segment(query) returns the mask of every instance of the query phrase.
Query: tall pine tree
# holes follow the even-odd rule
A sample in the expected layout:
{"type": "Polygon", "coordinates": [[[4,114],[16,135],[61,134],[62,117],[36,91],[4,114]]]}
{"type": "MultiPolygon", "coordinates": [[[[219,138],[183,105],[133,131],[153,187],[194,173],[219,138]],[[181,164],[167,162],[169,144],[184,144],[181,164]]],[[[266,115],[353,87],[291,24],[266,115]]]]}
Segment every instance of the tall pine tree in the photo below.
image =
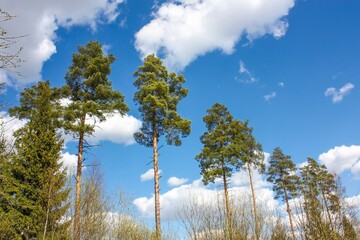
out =
{"type": "Polygon", "coordinates": [[[276,194],[275,197],[276,199],[281,197],[285,201],[287,208],[288,215],[291,229],[293,240],[296,240],[293,222],[292,219],[291,211],[289,203],[289,200],[297,196],[298,192],[298,188],[300,183],[300,178],[296,174],[296,166],[292,160],[290,156],[284,154],[281,149],[278,147],[274,149],[274,150],[271,156],[269,166],[267,173],[269,176],[267,180],[273,183],[273,189],[276,194]]]}
{"type": "Polygon", "coordinates": [[[78,53],[73,54],[72,63],[66,75],[66,83],[65,92],[71,103],[65,108],[64,123],[64,127],[67,133],[72,133],[74,137],[78,139],[78,154],[76,181],[75,212],[74,221],[74,240],[80,240],[80,203],[81,184],[83,161],[84,146],[86,142],[85,137],[92,134],[95,130],[96,122],[86,122],[87,117],[93,117],[97,121],[104,121],[108,115],[117,112],[123,115],[129,110],[128,106],[124,103],[124,96],[118,91],[113,90],[108,76],[111,72],[110,66],[115,60],[114,55],[104,55],[101,46],[98,42],[90,42],[85,46],[78,46],[78,53]]]}
{"type": "Polygon", "coordinates": [[[245,167],[248,171],[251,188],[253,205],[253,210],[255,225],[255,236],[257,240],[261,239],[260,238],[260,229],[257,209],[255,192],[253,180],[252,175],[252,170],[253,168],[257,170],[262,174],[265,170],[264,155],[261,144],[257,142],[252,133],[253,129],[248,126],[248,120],[243,124],[244,126],[243,149],[241,153],[241,158],[244,169],[245,167]]]}
{"type": "Polygon", "coordinates": [[[181,117],[177,111],[179,101],[188,95],[188,89],[181,87],[185,80],[183,76],[168,72],[161,60],[153,55],[150,55],[145,58],[143,67],[141,65],[133,75],[137,78],[134,84],[137,89],[134,96],[134,101],[139,105],[139,109],[143,123],[142,128],[134,135],[137,142],[144,146],[153,148],[154,181],[155,203],[156,238],[161,240],[160,207],[160,196],[158,158],[158,149],[157,144],[161,135],[165,135],[168,144],[178,146],[182,144],[180,137],[187,137],[190,133],[190,121],[181,117]]]}
{"type": "Polygon", "coordinates": [[[46,239],[48,235],[59,236],[65,229],[68,224],[62,224],[62,218],[68,207],[67,201],[69,190],[65,189],[66,177],[66,172],[62,168],[62,164],[59,162],[63,141],[58,131],[60,114],[58,101],[59,97],[58,91],[50,88],[49,82],[40,82],[31,88],[26,89],[21,94],[20,105],[9,110],[11,116],[28,120],[25,126],[15,133],[16,140],[15,141],[16,152],[9,165],[9,177],[11,182],[8,182],[7,196],[4,203],[1,204],[2,210],[8,213],[9,221],[13,224],[12,227],[15,239],[20,236],[25,239],[39,238],[46,239]]]}
{"type": "Polygon", "coordinates": [[[241,153],[243,149],[243,133],[244,127],[241,122],[233,119],[233,117],[224,105],[217,103],[207,110],[207,115],[202,118],[208,130],[202,135],[200,139],[203,145],[202,151],[196,156],[196,160],[199,161],[199,166],[200,166],[204,184],[214,182],[216,178],[221,178],[223,182],[223,187],[224,191],[228,233],[228,238],[232,240],[232,227],[231,210],[228,189],[228,178],[231,177],[234,171],[240,169],[242,165],[241,157],[241,153]]]}
{"type": "MultiPolygon", "coordinates": [[[[303,166],[300,170],[301,176],[301,188],[304,198],[304,211],[306,215],[306,225],[305,232],[306,238],[313,239],[331,239],[334,233],[331,228],[331,223],[326,221],[326,215],[323,210],[325,205],[323,205],[322,193],[324,186],[325,188],[324,181],[325,177],[324,176],[326,167],[323,165],[319,165],[313,158],[308,158],[307,165],[303,166]]],[[[326,184],[331,185],[333,184],[327,183],[326,184]]]]}

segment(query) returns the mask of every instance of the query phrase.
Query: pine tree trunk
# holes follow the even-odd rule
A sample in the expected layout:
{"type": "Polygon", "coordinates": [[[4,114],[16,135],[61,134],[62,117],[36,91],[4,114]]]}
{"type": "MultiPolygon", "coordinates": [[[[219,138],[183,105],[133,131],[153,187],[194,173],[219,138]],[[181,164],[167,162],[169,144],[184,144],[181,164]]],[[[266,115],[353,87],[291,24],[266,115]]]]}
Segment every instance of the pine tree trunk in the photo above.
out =
{"type": "Polygon", "coordinates": [[[289,220],[292,234],[293,240],[296,240],[294,229],[291,213],[291,210],[289,205],[289,201],[286,189],[284,186],[283,190],[284,188],[285,201],[286,201],[288,216],[289,216],[289,220]]]}
{"type": "Polygon", "coordinates": [[[255,197],[255,193],[253,184],[251,168],[250,169],[250,164],[248,161],[247,166],[249,174],[251,189],[252,193],[253,207],[255,223],[255,235],[257,240],[261,239],[260,238],[259,226],[258,219],[256,203],[255,197]]]}
{"type": "Polygon", "coordinates": [[[48,222],[50,209],[51,192],[51,188],[52,176],[50,176],[50,180],[49,187],[47,203],[46,212],[46,217],[44,226],[43,239],[45,240],[46,238],[48,222]]]}
{"type": "MultiPolygon", "coordinates": [[[[79,137],[78,152],[77,172],[76,179],[76,185],[75,206],[74,227],[74,240],[80,240],[80,207],[81,201],[80,203],[81,197],[81,183],[82,173],[83,153],[84,137],[84,133],[81,133],[79,137]]],[[[84,119],[83,117],[84,121],[85,123],[85,117],[84,119]]]]}
{"type": "Polygon", "coordinates": [[[232,224],[231,211],[229,199],[228,192],[227,180],[226,175],[224,161],[222,161],[223,179],[224,190],[225,196],[226,211],[227,215],[227,224],[229,236],[229,240],[232,240],[232,224]]]}
{"type": "Polygon", "coordinates": [[[153,132],[153,155],[154,157],[153,161],[154,165],[154,181],[155,201],[155,212],[156,232],[156,238],[157,240],[161,240],[161,232],[160,213],[160,195],[159,180],[158,161],[157,142],[157,132],[155,128],[155,124],[154,123],[153,132]]]}
{"type": "Polygon", "coordinates": [[[329,221],[331,229],[332,231],[333,229],[333,225],[331,217],[329,208],[327,204],[327,198],[326,200],[324,192],[321,188],[322,197],[324,202],[324,206],[325,204],[327,214],[329,221]]]}

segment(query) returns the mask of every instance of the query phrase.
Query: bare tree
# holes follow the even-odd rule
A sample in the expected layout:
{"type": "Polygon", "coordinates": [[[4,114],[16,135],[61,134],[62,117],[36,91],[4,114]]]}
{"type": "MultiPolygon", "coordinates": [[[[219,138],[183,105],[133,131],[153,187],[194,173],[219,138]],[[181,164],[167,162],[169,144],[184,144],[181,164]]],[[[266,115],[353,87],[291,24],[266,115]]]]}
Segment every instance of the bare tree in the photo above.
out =
{"type": "Polygon", "coordinates": [[[6,22],[12,20],[12,19],[17,16],[12,15],[6,11],[0,9],[0,64],[0,69],[19,74],[16,70],[20,65],[23,61],[20,55],[21,55],[22,47],[19,48],[13,52],[12,46],[16,44],[20,38],[22,38],[26,35],[22,36],[9,36],[8,31],[9,30],[7,30],[1,26],[2,25],[6,22]]]}

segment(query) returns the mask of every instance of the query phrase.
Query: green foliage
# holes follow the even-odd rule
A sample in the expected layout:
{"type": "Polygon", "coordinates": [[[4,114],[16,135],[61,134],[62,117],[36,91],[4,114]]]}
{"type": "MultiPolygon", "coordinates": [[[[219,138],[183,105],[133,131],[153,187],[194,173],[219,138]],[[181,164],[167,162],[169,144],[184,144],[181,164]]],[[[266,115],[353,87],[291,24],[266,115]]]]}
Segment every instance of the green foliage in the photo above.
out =
{"type": "Polygon", "coordinates": [[[124,96],[118,91],[113,90],[110,82],[108,76],[111,72],[110,65],[115,61],[115,57],[111,54],[105,56],[101,49],[101,45],[97,42],[90,42],[85,46],[78,46],[78,53],[73,54],[72,63],[66,75],[66,87],[64,87],[64,95],[70,99],[71,103],[65,108],[64,121],[64,129],[68,132],[73,133],[76,138],[81,134],[91,134],[95,129],[96,124],[85,123],[82,119],[85,119],[86,115],[90,117],[97,117],[100,122],[106,120],[106,114],[110,114],[116,111],[123,115],[130,110],[124,102],[124,96]]]}
{"type": "Polygon", "coordinates": [[[141,130],[134,135],[137,142],[148,147],[153,146],[153,134],[155,129],[157,142],[160,136],[165,135],[167,143],[170,145],[180,146],[182,144],[180,137],[187,137],[190,133],[190,121],[181,117],[177,111],[177,107],[180,100],[187,96],[188,90],[181,85],[185,82],[185,78],[181,75],[177,75],[174,73],[169,73],[161,60],[153,55],[150,55],[145,58],[143,67],[141,65],[133,75],[137,78],[134,84],[137,90],[134,96],[134,101],[139,105],[139,109],[143,122],[141,130]]]}
{"type": "Polygon", "coordinates": [[[61,223],[62,217],[68,207],[66,203],[68,198],[69,190],[65,189],[66,175],[59,160],[63,142],[57,130],[59,113],[58,109],[59,105],[57,101],[58,95],[55,90],[50,88],[49,82],[40,82],[31,88],[26,89],[21,93],[20,106],[10,109],[10,114],[15,117],[28,120],[25,126],[17,131],[15,145],[17,151],[7,163],[7,179],[4,184],[4,189],[5,193],[0,203],[0,210],[6,217],[6,229],[1,229],[5,235],[7,234],[13,238],[17,238],[21,236],[26,239],[33,238],[45,238],[45,233],[54,234],[62,231],[67,227],[67,223],[61,223]]]}
{"type": "Polygon", "coordinates": [[[344,215],[342,219],[343,229],[343,239],[350,240],[354,240],[358,239],[358,235],[353,225],[349,219],[344,215]]]}
{"type": "Polygon", "coordinates": [[[217,103],[207,110],[207,114],[203,119],[208,130],[202,135],[200,139],[204,146],[200,154],[195,157],[199,162],[204,183],[214,182],[215,178],[221,177],[224,169],[227,177],[230,177],[234,171],[247,166],[244,164],[250,164],[262,171],[265,166],[263,162],[264,157],[261,146],[255,139],[252,134],[252,128],[248,127],[248,122],[243,123],[238,120],[234,120],[233,117],[224,105],[217,103]]]}
{"type": "Polygon", "coordinates": [[[270,239],[273,240],[289,240],[291,239],[288,235],[286,231],[286,229],[284,225],[283,225],[279,219],[278,219],[274,228],[272,231],[270,239]]]}
{"type": "Polygon", "coordinates": [[[292,160],[290,156],[284,154],[281,149],[278,147],[274,149],[274,150],[272,155],[270,159],[269,166],[267,173],[269,176],[267,179],[268,181],[273,183],[273,189],[276,194],[274,199],[281,198],[285,201],[285,196],[284,191],[286,188],[288,200],[298,195],[298,189],[300,182],[300,178],[296,174],[296,166],[292,160]]]}
{"type": "MultiPolygon", "coordinates": [[[[330,213],[330,203],[338,202],[339,199],[332,192],[336,186],[333,175],[332,178],[324,165],[319,165],[313,158],[308,158],[308,164],[300,169],[301,173],[302,189],[305,203],[304,204],[304,210],[306,214],[306,226],[305,233],[308,238],[313,239],[322,239],[329,238],[334,235],[332,228],[330,213]],[[322,216],[325,216],[328,215],[328,221],[322,216]],[[328,202],[332,197],[335,201],[328,202]]],[[[338,211],[340,205],[334,206],[334,210],[338,211]]]]}
{"type": "Polygon", "coordinates": [[[239,121],[233,119],[233,117],[225,106],[216,102],[211,108],[207,110],[207,115],[202,118],[205,123],[208,131],[202,135],[200,139],[204,146],[199,154],[195,157],[199,164],[204,183],[214,182],[215,179],[223,176],[225,172],[226,177],[230,177],[234,171],[241,168],[243,163],[242,159],[246,150],[244,144],[244,135],[245,125],[239,121]]]}
{"type": "Polygon", "coordinates": [[[264,173],[265,171],[264,155],[261,144],[257,142],[255,138],[252,133],[253,130],[254,129],[248,126],[248,121],[247,121],[243,124],[244,126],[244,130],[243,151],[241,154],[241,158],[243,163],[243,167],[246,167],[246,165],[250,166],[256,169],[261,173],[264,173]]]}

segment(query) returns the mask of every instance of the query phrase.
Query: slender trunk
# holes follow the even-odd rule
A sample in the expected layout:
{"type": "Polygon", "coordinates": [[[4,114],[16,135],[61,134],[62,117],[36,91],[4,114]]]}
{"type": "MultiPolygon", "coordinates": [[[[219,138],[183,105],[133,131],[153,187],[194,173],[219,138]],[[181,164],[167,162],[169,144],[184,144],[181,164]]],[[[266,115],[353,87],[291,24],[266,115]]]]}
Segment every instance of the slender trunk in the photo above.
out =
{"type": "Polygon", "coordinates": [[[333,225],[331,217],[329,208],[327,204],[327,198],[326,200],[324,192],[321,188],[321,192],[324,203],[326,210],[330,225],[331,229],[332,231],[333,229],[333,225]]]}
{"type": "Polygon", "coordinates": [[[155,201],[155,212],[156,232],[156,238],[157,240],[161,240],[161,232],[160,213],[160,195],[159,180],[158,161],[157,142],[157,130],[156,132],[155,124],[153,124],[153,152],[154,160],[153,158],[154,168],[154,181],[155,201]]]}
{"type": "Polygon", "coordinates": [[[288,216],[289,216],[289,220],[292,234],[293,240],[296,240],[294,229],[292,218],[291,211],[289,204],[289,201],[286,189],[286,187],[282,188],[284,189],[285,201],[286,201],[288,216]]]}
{"type": "MultiPolygon", "coordinates": [[[[81,201],[80,203],[81,197],[81,184],[83,161],[83,156],[84,138],[84,134],[85,133],[81,132],[79,137],[78,150],[77,174],[76,177],[76,184],[75,205],[74,226],[74,240],[80,240],[80,231],[81,233],[80,224],[80,215],[81,201]]],[[[85,113],[81,119],[81,125],[84,126],[85,122],[85,118],[86,116],[85,113]]]]}
{"type": "Polygon", "coordinates": [[[260,235],[258,219],[256,203],[255,197],[255,193],[253,184],[251,168],[250,169],[250,164],[248,161],[247,166],[249,174],[251,189],[252,193],[253,207],[255,223],[255,231],[256,239],[258,240],[260,239],[260,235]]]}
{"type": "Polygon", "coordinates": [[[44,240],[46,239],[47,228],[49,215],[50,210],[50,206],[51,185],[52,176],[50,176],[50,180],[49,187],[48,196],[47,203],[46,216],[44,228],[43,237],[44,240]]]}
{"type": "Polygon", "coordinates": [[[232,240],[232,224],[231,211],[229,199],[227,181],[225,169],[225,165],[223,160],[222,159],[222,163],[223,181],[225,197],[226,210],[227,218],[227,223],[229,238],[229,240],[232,240]]]}

